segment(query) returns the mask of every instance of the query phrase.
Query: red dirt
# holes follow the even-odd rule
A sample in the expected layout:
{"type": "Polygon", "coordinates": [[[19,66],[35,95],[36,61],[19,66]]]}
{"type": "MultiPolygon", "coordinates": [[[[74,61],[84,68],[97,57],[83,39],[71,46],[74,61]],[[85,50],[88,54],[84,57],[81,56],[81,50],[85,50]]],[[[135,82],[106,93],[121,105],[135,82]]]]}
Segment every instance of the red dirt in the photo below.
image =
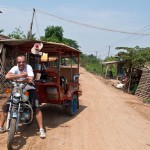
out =
{"type": "MultiPolygon", "coordinates": [[[[44,124],[46,131],[47,139],[40,139],[36,132],[37,127],[36,120],[31,125],[27,126],[21,127],[20,131],[15,139],[16,149],[29,150],[71,150],[134,150],[150,150],[150,105],[143,104],[141,100],[135,96],[123,92],[110,85],[110,82],[85,71],[82,67],[80,70],[80,79],[81,87],[83,94],[80,98],[80,108],[76,116],[72,117],[67,116],[62,107],[55,105],[50,105],[46,104],[42,106],[42,110],[44,119],[44,124]]],[[[0,134],[0,144],[1,150],[6,150],[7,138],[7,132],[0,134]]],[[[0,106],[4,100],[1,95],[0,106]]]]}

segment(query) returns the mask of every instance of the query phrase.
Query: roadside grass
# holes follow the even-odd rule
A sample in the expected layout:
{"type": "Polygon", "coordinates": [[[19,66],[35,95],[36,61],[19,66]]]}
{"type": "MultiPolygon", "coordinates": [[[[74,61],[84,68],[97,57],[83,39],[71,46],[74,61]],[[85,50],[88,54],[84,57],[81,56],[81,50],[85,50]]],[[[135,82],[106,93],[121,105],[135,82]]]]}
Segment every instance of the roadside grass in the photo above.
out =
{"type": "Polygon", "coordinates": [[[143,102],[149,104],[150,104],[150,98],[146,98],[148,99],[144,99],[143,102]]]}

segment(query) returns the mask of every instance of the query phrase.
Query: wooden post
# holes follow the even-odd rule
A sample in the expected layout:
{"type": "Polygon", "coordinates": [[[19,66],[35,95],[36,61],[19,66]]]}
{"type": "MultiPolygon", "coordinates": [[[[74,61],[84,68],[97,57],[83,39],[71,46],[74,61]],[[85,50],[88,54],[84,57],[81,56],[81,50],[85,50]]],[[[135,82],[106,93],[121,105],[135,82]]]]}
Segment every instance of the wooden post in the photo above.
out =
{"type": "Polygon", "coordinates": [[[33,13],[32,20],[30,25],[30,29],[28,33],[28,39],[31,39],[32,37],[32,30],[33,22],[35,11],[34,7],[33,9],[33,13]]]}
{"type": "Polygon", "coordinates": [[[107,74],[109,66],[109,65],[106,67],[105,78],[107,78],[107,74]]]}
{"type": "Polygon", "coordinates": [[[2,51],[2,65],[1,72],[4,73],[4,70],[6,58],[6,48],[3,48],[2,51]]]}
{"type": "Polygon", "coordinates": [[[132,77],[132,69],[131,67],[131,72],[129,78],[129,82],[128,89],[128,93],[130,93],[130,89],[132,77]]]}

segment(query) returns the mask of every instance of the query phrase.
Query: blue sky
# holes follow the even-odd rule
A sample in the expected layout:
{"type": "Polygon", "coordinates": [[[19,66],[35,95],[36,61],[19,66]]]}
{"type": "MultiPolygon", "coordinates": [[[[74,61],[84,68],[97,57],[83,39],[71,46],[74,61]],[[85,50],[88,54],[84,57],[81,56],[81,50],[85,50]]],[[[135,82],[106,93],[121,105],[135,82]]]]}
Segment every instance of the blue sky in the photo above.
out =
{"type": "Polygon", "coordinates": [[[15,28],[20,28],[26,34],[29,30],[32,17],[33,9],[34,8],[36,9],[36,13],[33,24],[33,33],[35,33],[37,38],[44,35],[44,29],[48,26],[54,25],[55,26],[62,26],[64,33],[64,37],[77,41],[78,45],[79,45],[82,52],[86,54],[92,54],[96,55],[101,58],[105,58],[108,54],[114,56],[117,52],[114,47],[122,46],[133,47],[137,46],[144,47],[150,47],[150,12],[149,13],[150,0],[73,0],[54,0],[32,0],[28,1],[12,0],[0,0],[0,10],[4,13],[0,13],[0,29],[4,29],[3,34],[8,34],[15,30],[15,28]],[[50,16],[54,15],[62,18],[63,20],[50,16]],[[129,34],[130,33],[138,33],[142,35],[129,34]],[[111,32],[104,30],[106,29],[111,30],[111,32]],[[72,23],[77,21],[79,24],[72,23]],[[65,19],[70,20],[70,22],[65,20],[65,19]],[[88,27],[84,25],[90,25],[88,27]],[[149,34],[149,35],[143,35],[144,34],[149,34]],[[110,48],[110,54],[109,51],[109,46],[110,48]]]}

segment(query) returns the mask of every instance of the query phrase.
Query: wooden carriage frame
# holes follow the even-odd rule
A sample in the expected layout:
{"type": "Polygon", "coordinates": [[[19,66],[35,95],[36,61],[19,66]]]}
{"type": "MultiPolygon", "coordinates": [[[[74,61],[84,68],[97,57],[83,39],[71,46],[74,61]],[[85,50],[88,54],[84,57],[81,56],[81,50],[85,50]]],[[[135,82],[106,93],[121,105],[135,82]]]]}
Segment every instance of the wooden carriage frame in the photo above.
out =
{"type": "MultiPolygon", "coordinates": [[[[79,100],[78,98],[82,93],[79,88],[79,80],[74,81],[74,79],[75,75],[79,74],[79,68],[80,56],[81,52],[80,51],[76,49],[61,43],[48,42],[44,42],[39,40],[32,40],[12,39],[8,39],[4,40],[0,40],[0,72],[5,75],[10,69],[12,66],[16,65],[16,57],[19,55],[26,55],[26,57],[30,65],[30,59],[28,54],[31,54],[31,50],[33,47],[35,43],[43,43],[43,48],[39,51],[43,53],[48,53],[48,58],[49,60],[49,56],[57,56],[58,61],[59,63],[57,69],[56,67],[58,77],[65,76],[65,77],[68,81],[68,88],[64,95],[61,89],[60,83],[60,79],[58,79],[56,83],[52,83],[48,82],[46,83],[36,82],[38,89],[43,90],[45,87],[46,91],[49,86],[56,87],[57,87],[59,95],[57,97],[52,98],[47,96],[47,94],[41,94],[41,103],[46,103],[59,104],[67,106],[70,106],[69,110],[71,115],[75,115],[76,111],[75,107],[79,107],[79,100]],[[64,66],[60,64],[62,58],[71,58],[70,67],[64,66]],[[77,62],[77,67],[75,68],[73,67],[72,60],[75,58],[77,62]],[[73,99],[76,102],[72,102],[73,99]]],[[[55,72],[56,71],[51,71],[55,68],[51,68],[46,70],[46,72],[49,76],[55,72]]],[[[41,69],[34,68],[34,74],[39,73],[41,69]]],[[[35,63],[39,63],[39,59],[38,61],[35,63]]],[[[35,55],[37,56],[38,55],[39,57],[39,54],[35,55]]]]}

